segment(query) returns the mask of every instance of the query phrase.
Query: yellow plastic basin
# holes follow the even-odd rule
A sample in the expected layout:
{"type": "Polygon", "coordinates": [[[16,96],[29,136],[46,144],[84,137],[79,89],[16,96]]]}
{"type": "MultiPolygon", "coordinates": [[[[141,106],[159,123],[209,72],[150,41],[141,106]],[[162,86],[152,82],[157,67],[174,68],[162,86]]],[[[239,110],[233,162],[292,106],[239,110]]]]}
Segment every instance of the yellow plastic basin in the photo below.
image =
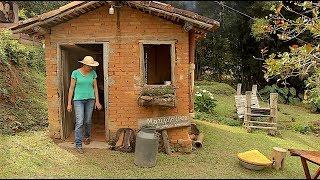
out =
{"type": "Polygon", "coordinates": [[[272,164],[272,161],[271,161],[265,156],[257,150],[250,150],[252,151],[247,151],[242,153],[238,153],[238,155],[237,155],[239,159],[240,160],[250,164],[258,165],[263,166],[268,166],[272,164]]]}

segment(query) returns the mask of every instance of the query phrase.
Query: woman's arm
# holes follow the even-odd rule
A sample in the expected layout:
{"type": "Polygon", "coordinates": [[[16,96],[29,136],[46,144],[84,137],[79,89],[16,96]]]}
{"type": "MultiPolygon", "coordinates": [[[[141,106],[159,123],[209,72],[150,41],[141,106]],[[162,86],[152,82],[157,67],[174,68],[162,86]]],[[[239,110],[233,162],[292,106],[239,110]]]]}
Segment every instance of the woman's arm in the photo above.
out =
{"type": "Polygon", "coordinates": [[[95,101],[95,107],[100,110],[102,109],[102,106],[99,101],[99,97],[97,84],[97,80],[95,77],[93,85],[94,87],[95,101]]]}
{"type": "Polygon", "coordinates": [[[71,103],[74,91],[75,84],[75,80],[72,78],[71,78],[69,90],[68,96],[68,100],[67,111],[71,112],[72,110],[72,105],[71,103]]]}

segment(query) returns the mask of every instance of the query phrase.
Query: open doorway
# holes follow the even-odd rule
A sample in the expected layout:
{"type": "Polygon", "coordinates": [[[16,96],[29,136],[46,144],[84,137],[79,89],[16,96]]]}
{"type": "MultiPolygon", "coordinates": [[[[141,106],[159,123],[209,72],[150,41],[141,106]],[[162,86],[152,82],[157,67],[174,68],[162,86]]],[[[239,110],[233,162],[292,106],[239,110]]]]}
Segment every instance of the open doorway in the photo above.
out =
{"type": "MultiPolygon", "coordinates": [[[[104,87],[104,80],[103,49],[103,44],[74,44],[70,45],[60,45],[61,64],[62,82],[62,105],[63,111],[62,124],[62,140],[74,142],[74,133],[75,121],[74,108],[71,113],[66,111],[68,93],[72,71],[81,67],[82,63],[77,62],[82,60],[86,56],[92,56],[95,61],[99,62],[99,66],[94,68],[97,74],[97,78],[99,97],[100,102],[103,107],[105,107],[104,87]]],[[[105,108],[101,110],[94,109],[92,118],[91,141],[106,141],[105,126],[105,108]]]]}

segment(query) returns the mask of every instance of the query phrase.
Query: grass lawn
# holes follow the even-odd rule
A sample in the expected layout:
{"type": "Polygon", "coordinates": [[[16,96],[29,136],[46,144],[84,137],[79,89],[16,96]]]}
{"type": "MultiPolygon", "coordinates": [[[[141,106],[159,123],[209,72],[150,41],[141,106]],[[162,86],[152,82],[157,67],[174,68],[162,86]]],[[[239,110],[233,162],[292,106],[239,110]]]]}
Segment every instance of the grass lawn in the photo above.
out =
{"type": "MultiPolygon", "coordinates": [[[[153,168],[139,168],[134,165],[134,153],[124,153],[107,150],[86,149],[84,154],[78,154],[72,149],[63,149],[56,145],[47,135],[47,131],[39,131],[23,133],[13,136],[0,136],[0,156],[0,178],[105,178],[304,178],[304,174],[302,168],[299,158],[287,156],[285,163],[285,169],[277,171],[273,169],[267,169],[260,171],[253,171],[247,170],[240,166],[237,159],[236,154],[248,150],[257,149],[267,156],[271,153],[272,147],[277,146],[284,148],[298,148],[314,150],[320,150],[320,139],[310,135],[303,135],[289,131],[284,132],[281,137],[274,137],[268,136],[263,132],[246,133],[244,129],[240,127],[233,127],[201,121],[196,121],[200,130],[205,133],[204,147],[190,154],[171,157],[161,153],[157,157],[157,166],[153,168]]],[[[309,168],[314,172],[316,167],[311,165],[309,168]]]]}
{"type": "MultiPolygon", "coordinates": [[[[204,147],[190,154],[170,157],[160,152],[157,156],[157,163],[156,167],[150,168],[139,168],[134,165],[134,153],[123,153],[109,150],[85,149],[85,154],[79,154],[73,149],[65,149],[60,147],[47,137],[47,131],[43,130],[19,133],[13,136],[5,135],[0,135],[0,178],[284,178],[288,179],[299,178],[304,178],[304,174],[299,157],[290,157],[288,152],[285,162],[285,169],[277,171],[270,168],[259,171],[251,171],[244,168],[239,164],[237,157],[237,153],[255,149],[270,157],[273,147],[292,148],[311,150],[320,150],[320,138],[310,133],[305,135],[299,133],[294,131],[290,128],[296,124],[304,124],[320,120],[319,114],[312,114],[307,110],[301,107],[279,104],[279,123],[282,127],[280,136],[274,137],[268,136],[265,131],[255,131],[252,133],[247,133],[245,129],[240,126],[232,126],[224,125],[224,123],[231,124],[235,122],[233,118],[235,111],[234,89],[224,84],[212,82],[213,83],[209,86],[199,84],[204,88],[212,92],[217,102],[215,109],[216,116],[206,116],[214,119],[203,119],[207,121],[195,120],[201,132],[205,133],[204,147]]],[[[313,174],[317,167],[309,163],[310,168],[313,174]]],[[[267,104],[261,102],[262,107],[267,104]]]]}

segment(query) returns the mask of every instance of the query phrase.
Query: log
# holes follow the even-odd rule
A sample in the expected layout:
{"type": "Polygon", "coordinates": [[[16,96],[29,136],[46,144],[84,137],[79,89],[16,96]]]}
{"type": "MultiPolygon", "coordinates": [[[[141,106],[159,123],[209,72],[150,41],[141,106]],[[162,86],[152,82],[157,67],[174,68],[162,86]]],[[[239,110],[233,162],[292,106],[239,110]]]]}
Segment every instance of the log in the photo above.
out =
{"type": "Polygon", "coordinates": [[[197,138],[197,139],[194,144],[195,144],[196,149],[197,148],[201,148],[203,145],[204,134],[202,133],[200,133],[197,138]]]}
{"type": "Polygon", "coordinates": [[[284,167],[284,161],[286,156],[287,150],[283,149],[284,148],[274,147],[272,152],[271,157],[273,161],[273,166],[276,170],[283,169],[284,167]]]}

